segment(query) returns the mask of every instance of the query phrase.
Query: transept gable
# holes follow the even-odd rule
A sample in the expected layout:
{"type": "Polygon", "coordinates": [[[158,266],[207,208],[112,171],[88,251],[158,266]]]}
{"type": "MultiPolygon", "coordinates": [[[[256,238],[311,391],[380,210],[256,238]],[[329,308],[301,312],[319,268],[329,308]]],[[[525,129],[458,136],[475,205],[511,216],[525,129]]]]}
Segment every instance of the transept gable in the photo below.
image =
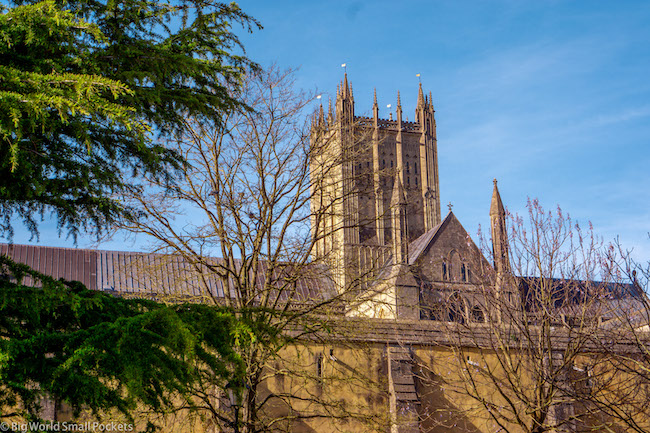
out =
{"type": "Polygon", "coordinates": [[[478,283],[481,276],[488,276],[494,272],[492,267],[487,261],[462,225],[451,211],[446,218],[438,225],[418,238],[409,245],[409,264],[413,273],[420,279],[429,282],[447,282],[478,283]]]}

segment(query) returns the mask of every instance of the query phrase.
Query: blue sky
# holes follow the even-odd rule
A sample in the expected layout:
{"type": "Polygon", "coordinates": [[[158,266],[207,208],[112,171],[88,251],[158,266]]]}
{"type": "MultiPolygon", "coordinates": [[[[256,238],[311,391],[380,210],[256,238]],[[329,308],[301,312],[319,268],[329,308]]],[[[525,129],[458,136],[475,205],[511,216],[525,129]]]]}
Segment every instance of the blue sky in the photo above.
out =
{"type": "Polygon", "coordinates": [[[281,2],[241,1],[242,8],[261,21],[265,30],[244,39],[249,56],[264,64],[275,61],[282,66],[299,66],[299,83],[306,88],[317,88],[326,95],[333,94],[342,75],[341,63],[345,63],[353,86],[357,113],[370,113],[373,87],[377,90],[382,117],[387,117],[386,103],[395,106],[396,94],[400,89],[405,114],[412,118],[416,101],[418,80],[415,74],[420,73],[425,91],[432,91],[436,112],[441,195],[442,204],[452,201],[454,212],[472,236],[487,223],[493,177],[498,179],[502,198],[511,212],[525,213],[527,197],[538,198],[547,209],[559,205],[576,220],[593,223],[596,231],[607,241],[619,236],[624,245],[635,249],[638,258],[650,259],[650,190],[650,25],[650,2],[562,1],[373,1],[281,2]]]}
{"type": "MultiPolygon", "coordinates": [[[[527,197],[538,198],[547,209],[558,204],[576,220],[593,223],[595,230],[607,241],[617,236],[643,260],[650,260],[650,173],[650,25],[650,2],[636,1],[349,1],[281,1],[241,0],[242,9],[259,20],[265,29],[242,37],[249,57],[265,66],[273,62],[283,67],[299,67],[297,85],[323,93],[325,101],[344,74],[340,64],[345,63],[353,86],[357,113],[370,113],[373,88],[377,89],[381,117],[388,117],[387,103],[395,106],[396,94],[400,89],[405,114],[413,120],[419,72],[425,92],[432,91],[436,111],[441,197],[443,205],[451,201],[454,212],[472,236],[487,223],[493,178],[497,177],[504,204],[513,212],[524,213],[527,197]]],[[[41,245],[70,245],[70,240],[58,239],[54,230],[42,226],[41,245]]],[[[101,248],[139,249],[120,241],[103,244],[101,248]]],[[[29,236],[18,232],[13,242],[27,243],[29,236]]],[[[81,240],[78,247],[88,246],[88,241],[81,240]]]]}

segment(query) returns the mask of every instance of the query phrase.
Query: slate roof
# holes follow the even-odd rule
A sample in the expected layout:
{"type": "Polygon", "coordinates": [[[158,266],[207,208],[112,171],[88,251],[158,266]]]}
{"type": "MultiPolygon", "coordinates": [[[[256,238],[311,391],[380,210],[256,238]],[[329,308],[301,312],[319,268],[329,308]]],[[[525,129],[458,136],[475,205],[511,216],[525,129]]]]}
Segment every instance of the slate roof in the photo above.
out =
{"type": "MultiPolygon", "coordinates": [[[[449,222],[453,216],[454,219],[455,217],[451,211],[442,222],[423,234],[419,237],[411,242],[408,247],[408,265],[413,265],[426,251],[429,245],[433,243],[438,234],[442,232],[441,228],[449,222]]],[[[390,255],[383,267],[379,275],[379,279],[385,278],[388,274],[393,263],[393,257],[390,255]]]]}
{"type": "MultiPolygon", "coordinates": [[[[594,318],[598,317],[604,321],[625,317],[630,318],[644,312],[647,316],[648,297],[635,283],[621,283],[594,281],[568,280],[556,278],[544,280],[544,284],[551,284],[550,295],[557,312],[569,316],[583,317],[586,313],[594,318]]],[[[533,312],[540,307],[539,302],[535,294],[541,284],[538,277],[518,277],[519,289],[529,311],[533,312]]],[[[647,324],[647,317],[643,319],[647,324]]]]}
{"type": "Polygon", "coordinates": [[[408,262],[409,265],[413,265],[417,260],[426,250],[429,245],[430,245],[441,230],[442,226],[446,224],[450,220],[454,213],[450,212],[443,221],[430,230],[426,232],[422,235],[410,243],[408,250],[409,251],[408,262]]]}

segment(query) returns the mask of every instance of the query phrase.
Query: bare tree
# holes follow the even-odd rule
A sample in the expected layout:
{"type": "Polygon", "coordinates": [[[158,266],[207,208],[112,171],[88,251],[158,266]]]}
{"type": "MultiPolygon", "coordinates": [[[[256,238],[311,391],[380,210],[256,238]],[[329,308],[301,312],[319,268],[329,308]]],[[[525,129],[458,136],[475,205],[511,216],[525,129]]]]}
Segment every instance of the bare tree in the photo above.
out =
{"type": "MultiPolygon", "coordinates": [[[[323,111],[310,118],[312,98],[295,90],[292,71],[272,69],[247,77],[240,94],[234,95],[245,102],[249,109],[232,112],[209,127],[190,118],[186,119],[186,134],[172,144],[188,161],[183,180],[170,192],[149,179],[133,187],[132,204],[142,211],[143,217],[122,227],[132,233],[148,235],[155,239],[155,252],[182,258],[182,276],[202,301],[224,306],[236,314],[246,330],[240,334],[238,349],[245,366],[241,383],[219,383],[209,366],[205,366],[205,380],[192,390],[193,402],[183,407],[206,415],[217,431],[259,432],[276,430],[285,431],[294,423],[317,419],[370,419],[366,407],[344,404],[341,400],[320,391],[329,357],[323,360],[322,337],[332,333],[332,319],[341,317],[343,301],[357,295],[368,276],[360,274],[350,285],[341,286],[328,270],[336,257],[314,253],[315,246],[322,237],[345,228],[347,222],[341,217],[342,183],[354,181],[333,171],[354,157],[362,140],[353,140],[344,151],[336,151],[335,135],[322,125],[323,111]],[[310,206],[314,196],[322,197],[324,190],[333,194],[318,207],[310,206]],[[302,348],[293,345],[298,339],[302,348]]],[[[347,380],[353,380],[354,374],[346,371],[347,380]]],[[[364,377],[359,382],[371,386],[364,377]]]]}
{"type": "Polygon", "coordinates": [[[594,375],[602,371],[596,367],[604,355],[593,340],[602,337],[602,317],[610,317],[613,306],[610,301],[619,286],[613,285],[608,270],[603,264],[604,245],[594,234],[591,226],[585,231],[559,208],[554,212],[546,212],[536,200],[528,202],[528,219],[513,215],[509,218],[510,230],[505,231],[505,210],[501,222],[498,217],[491,222],[502,227],[492,231],[493,239],[484,250],[495,263],[494,270],[488,267],[478,278],[473,296],[480,308],[475,311],[460,301],[442,306],[450,312],[444,318],[447,338],[441,350],[449,354],[445,361],[420,363],[420,378],[425,388],[442,390],[448,404],[430,408],[424,414],[423,424],[433,429],[462,419],[467,430],[480,429],[533,433],[551,431],[566,431],[606,425],[602,412],[596,411],[590,400],[595,392],[594,375]]]}
{"type": "Polygon", "coordinates": [[[581,387],[588,401],[584,408],[601,421],[601,430],[606,431],[625,431],[646,432],[650,427],[650,408],[647,403],[650,395],[650,303],[647,295],[648,283],[650,275],[650,265],[638,262],[633,258],[631,250],[626,250],[617,240],[608,245],[603,262],[611,283],[607,301],[611,308],[600,318],[601,324],[599,333],[595,334],[592,343],[597,349],[598,356],[594,356],[587,370],[583,374],[585,383],[581,387]]]}

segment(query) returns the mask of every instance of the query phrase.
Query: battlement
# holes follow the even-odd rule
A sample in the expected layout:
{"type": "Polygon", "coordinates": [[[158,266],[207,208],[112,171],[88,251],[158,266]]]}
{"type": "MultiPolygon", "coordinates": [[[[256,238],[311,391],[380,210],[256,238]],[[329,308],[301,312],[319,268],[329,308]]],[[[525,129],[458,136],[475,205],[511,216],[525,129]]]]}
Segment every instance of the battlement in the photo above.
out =
{"type": "Polygon", "coordinates": [[[374,127],[385,130],[407,132],[421,132],[425,130],[429,133],[435,129],[434,109],[431,92],[427,98],[424,94],[421,84],[419,85],[416,111],[415,116],[416,121],[410,122],[403,119],[402,114],[401,100],[399,92],[397,92],[396,119],[382,119],[378,117],[378,105],[376,91],[374,92],[373,109],[373,116],[356,116],[354,112],[354,99],[351,85],[348,81],[347,74],[337,87],[335,106],[333,111],[331,100],[326,114],[322,104],[312,117],[312,129],[317,130],[329,129],[338,123],[350,125],[354,123],[365,128],[374,127]]]}
{"type": "MultiPolygon", "coordinates": [[[[380,129],[384,129],[398,131],[399,129],[397,120],[386,119],[379,118],[377,124],[380,129]]],[[[420,123],[416,122],[402,121],[402,126],[401,130],[409,132],[421,132],[421,127],[420,123]]],[[[360,116],[355,116],[354,120],[358,125],[366,127],[374,127],[374,120],[372,117],[360,116]]]]}

